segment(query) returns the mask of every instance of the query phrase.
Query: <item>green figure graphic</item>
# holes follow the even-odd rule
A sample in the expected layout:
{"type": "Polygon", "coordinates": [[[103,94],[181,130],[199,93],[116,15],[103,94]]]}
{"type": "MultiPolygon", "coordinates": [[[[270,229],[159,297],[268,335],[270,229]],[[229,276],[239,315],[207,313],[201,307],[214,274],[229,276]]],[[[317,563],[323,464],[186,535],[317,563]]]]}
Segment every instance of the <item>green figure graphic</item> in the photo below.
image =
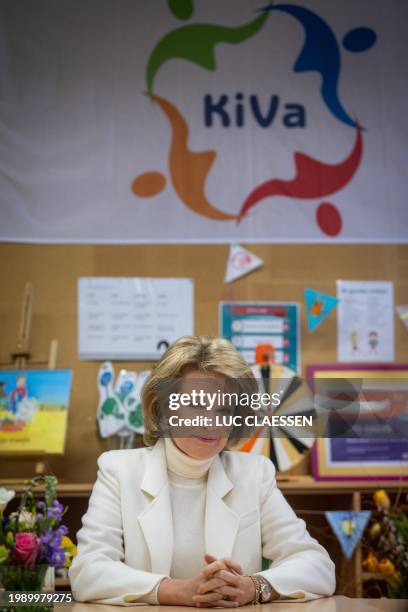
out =
{"type": "MultiPolygon", "coordinates": [[[[146,70],[146,84],[148,93],[152,95],[154,82],[157,73],[163,64],[171,59],[177,58],[186,60],[212,71],[216,69],[215,46],[219,43],[238,44],[254,36],[263,26],[267,20],[269,13],[265,12],[250,22],[242,26],[234,27],[229,27],[210,24],[192,24],[183,26],[170,32],[161,39],[151,53],[146,70]]],[[[169,0],[169,7],[175,16],[181,19],[187,19],[192,13],[192,2],[178,2],[169,0]]]]}

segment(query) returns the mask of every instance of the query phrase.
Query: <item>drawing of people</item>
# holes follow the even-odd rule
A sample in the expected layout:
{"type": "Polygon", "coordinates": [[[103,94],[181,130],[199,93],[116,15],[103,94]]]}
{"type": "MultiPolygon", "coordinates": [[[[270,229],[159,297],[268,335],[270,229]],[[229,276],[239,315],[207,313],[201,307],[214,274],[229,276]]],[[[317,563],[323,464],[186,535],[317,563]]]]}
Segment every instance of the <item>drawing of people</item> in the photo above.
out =
{"type": "Polygon", "coordinates": [[[357,331],[353,330],[351,333],[350,338],[351,339],[352,351],[354,353],[358,351],[359,350],[358,341],[358,335],[357,331]]]}
{"type": "Polygon", "coordinates": [[[370,347],[370,352],[376,352],[377,347],[379,343],[378,332],[374,330],[373,330],[368,333],[368,343],[370,347]]]}
{"type": "Polygon", "coordinates": [[[7,384],[3,381],[0,381],[0,398],[4,398],[7,397],[7,393],[5,388],[5,384],[7,384]]]}
{"type": "Polygon", "coordinates": [[[19,375],[16,381],[16,385],[10,395],[9,402],[9,410],[15,414],[16,414],[18,407],[19,403],[27,397],[26,379],[26,375],[19,375]]]}

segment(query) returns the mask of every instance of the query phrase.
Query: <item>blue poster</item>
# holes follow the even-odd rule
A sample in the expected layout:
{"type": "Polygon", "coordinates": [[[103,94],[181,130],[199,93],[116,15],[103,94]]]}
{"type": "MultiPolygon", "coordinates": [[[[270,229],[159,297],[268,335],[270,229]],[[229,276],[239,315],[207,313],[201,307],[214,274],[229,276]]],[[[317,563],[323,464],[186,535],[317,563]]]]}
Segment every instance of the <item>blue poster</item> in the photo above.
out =
{"type": "Polygon", "coordinates": [[[268,344],[272,349],[274,363],[285,365],[300,374],[300,340],[299,317],[299,304],[282,302],[220,302],[220,335],[230,340],[237,349],[244,357],[249,365],[255,364],[257,347],[268,344]]]}

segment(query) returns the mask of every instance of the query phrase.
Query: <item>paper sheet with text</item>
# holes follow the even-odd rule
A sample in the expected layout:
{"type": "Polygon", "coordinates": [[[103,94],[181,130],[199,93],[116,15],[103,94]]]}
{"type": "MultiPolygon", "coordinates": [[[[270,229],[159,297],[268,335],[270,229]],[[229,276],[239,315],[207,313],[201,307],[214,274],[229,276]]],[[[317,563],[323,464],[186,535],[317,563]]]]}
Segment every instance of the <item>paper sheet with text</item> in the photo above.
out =
{"type": "Polygon", "coordinates": [[[181,336],[193,334],[193,280],[188,278],[152,278],[84,277],[79,279],[78,288],[79,332],[79,359],[128,359],[153,360],[158,359],[169,345],[181,336]]]}

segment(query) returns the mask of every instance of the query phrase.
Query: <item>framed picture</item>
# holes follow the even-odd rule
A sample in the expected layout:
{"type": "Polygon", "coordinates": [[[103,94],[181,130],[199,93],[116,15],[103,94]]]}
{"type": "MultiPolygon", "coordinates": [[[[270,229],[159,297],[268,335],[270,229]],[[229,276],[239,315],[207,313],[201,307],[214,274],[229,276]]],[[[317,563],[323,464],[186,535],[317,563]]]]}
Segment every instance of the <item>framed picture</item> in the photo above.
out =
{"type": "Polygon", "coordinates": [[[327,364],[308,366],[307,373],[309,383],[313,389],[316,411],[319,416],[316,439],[311,453],[312,463],[312,474],[316,480],[385,480],[408,479],[408,364],[327,364]]]}
{"type": "Polygon", "coordinates": [[[72,374],[72,370],[39,370],[9,371],[1,370],[0,375],[0,453],[34,454],[38,453],[57,454],[64,454],[72,374]]]}

